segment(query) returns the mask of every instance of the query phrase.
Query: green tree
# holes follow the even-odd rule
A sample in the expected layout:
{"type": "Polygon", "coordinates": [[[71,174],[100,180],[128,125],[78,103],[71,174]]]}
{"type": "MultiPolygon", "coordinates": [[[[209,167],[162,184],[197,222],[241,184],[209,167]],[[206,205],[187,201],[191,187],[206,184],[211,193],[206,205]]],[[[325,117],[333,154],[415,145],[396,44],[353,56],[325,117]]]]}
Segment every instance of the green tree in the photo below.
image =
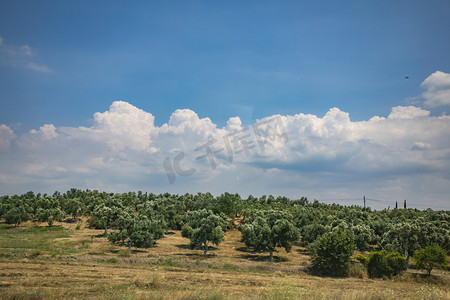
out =
{"type": "Polygon", "coordinates": [[[104,233],[105,237],[108,233],[108,228],[111,224],[114,221],[118,219],[120,214],[123,210],[123,206],[113,206],[115,205],[108,206],[107,203],[101,203],[95,207],[92,213],[93,215],[96,219],[98,225],[105,229],[104,233]]]}
{"type": "Polygon", "coordinates": [[[36,216],[39,222],[47,222],[50,227],[53,225],[54,221],[61,221],[65,218],[66,214],[61,208],[59,200],[51,196],[47,196],[43,198],[38,197],[36,208],[36,216]]]}
{"type": "Polygon", "coordinates": [[[347,275],[350,264],[350,259],[355,249],[355,245],[353,233],[349,230],[345,230],[340,228],[336,228],[330,232],[326,233],[317,239],[314,243],[310,244],[309,249],[312,260],[312,271],[315,273],[324,275],[339,276],[347,275]]]}
{"type": "Polygon", "coordinates": [[[302,232],[302,240],[307,243],[311,243],[313,242],[322,235],[331,230],[329,226],[325,226],[316,221],[314,221],[314,222],[310,224],[303,227],[302,232]]]}
{"type": "Polygon", "coordinates": [[[293,243],[297,241],[299,237],[298,230],[291,221],[292,219],[291,215],[286,212],[270,210],[271,211],[258,211],[254,212],[248,222],[240,226],[239,229],[242,234],[242,240],[247,246],[257,251],[269,252],[270,254],[269,258],[273,261],[273,252],[276,251],[276,247],[283,247],[288,253],[291,250],[293,243]]]}
{"type": "Polygon", "coordinates": [[[226,216],[214,214],[211,210],[201,209],[203,210],[193,211],[189,212],[186,218],[186,222],[182,229],[182,236],[190,239],[190,245],[193,249],[196,245],[202,245],[204,257],[206,255],[208,250],[208,246],[210,243],[218,245],[222,242],[229,225],[225,217],[226,216]]]}
{"type": "Polygon", "coordinates": [[[162,237],[165,229],[160,221],[161,220],[150,220],[146,215],[137,215],[133,213],[124,212],[118,221],[118,230],[113,232],[108,235],[108,240],[115,244],[122,243],[127,244],[129,249],[132,247],[141,248],[148,248],[152,246],[158,238],[162,237]]]}
{"type": "Polygon", "coordinates": [[[420,228],[417,224],[410,222],[403,222],[392,225],[389,231],[384,234],[381,242],[382,246],[385,250],[392,251],[396,251],[406,256],[407,264],[409,264],[409,258],[420,246],[419,242],[420,238],[420,228]]]}
{"type": "Polygon", "coordinates": [[[63,220],[65,216],[65,212],[61,209],[58,207],[55,207],[51,208],[38,208],[37,213],[37,217],[38,221],[43,222],[47,222],[50,228],[53,225],[54,221],[59,221],[59,222],[63,220]]]}
{"type": "Polygon", "coordinates": [[[72,215],[72,217],[75,221],[80,215],[82,215],[84,209],[84,205],[78,198],[75,198],[71,199],[66,199],[64,202],[63,206],[64,210],[68,215],[72,215]]]}
{"type": "Polygon", "coordinates": [[[373,241],[375,237],[375,233],[374,233],[373,229],[370,228],[370,226],[363,224],[359,224],[350,227],[355,237],[355,244],[357,249],[361,251],[363,251],[368,250],[369,244],[369,242],[373,241]]]}
{"type": "Polygon", "coordinates": [[[22,206],[17,206],[15,207],[9,208],[7,212],[4,214],[5,222],[8,224],[14,224],[15,226],[16,227],[20,225],[20,223],[27,221],[30,219],[30,213],[26,211],[26,209],[22,206]]]}
{"type": "Polygon", "coordinates": [[[429,276],[431,273],[432,269],[437,267],[441,267],[445,268],[447,263],[447,255],[444,249],[440,247],[435,245],[431,245],[419,250],[414,253],[414,259],[417,268],[427,270],[429,276]]]}
{"type": "Polygon", "coordinates": [[[406,259],[397,252],[389,252],[385,250],[382,250],[378,252],[373,252],[370,256],[367,264],[368,274],[371,278],[378,277],[391,277],[400,274],[407,269],[407,263],[406,259]]]}

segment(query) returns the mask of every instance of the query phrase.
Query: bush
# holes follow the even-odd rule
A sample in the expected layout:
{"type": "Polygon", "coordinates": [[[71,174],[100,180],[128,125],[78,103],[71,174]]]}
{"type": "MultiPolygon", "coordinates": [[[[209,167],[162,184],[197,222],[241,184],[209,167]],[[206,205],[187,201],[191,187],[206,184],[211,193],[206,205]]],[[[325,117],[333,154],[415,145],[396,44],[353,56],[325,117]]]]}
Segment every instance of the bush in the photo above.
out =
{"type": "Polygon", "coordinates": [[[372,253],[369,258],[368,265],[367,263],[368,273],[369,277],[374,278],[390,277],[401,274],[405,270],[407,269],[407,263],[406,258],[402,257],[398,252],[388,252],[385,250],[380,251],[372,253]]]}
{"type": "Polygon", "coordinates": [[[447,263],[447,255],[445,251],[440,247],[435,245],[433,246],[428,246],[420,250],[417,250],[414,254],[414,258],[417,268],[426,270],[430,276],[432,269],[439,266],[445,268],[447,263]]]}
{"type": "Polygon", "coordinates": [[[311,253],[312,261],[312,272],[318,274],[336,276],[344,276],[348,275],[350,264],[350,258],[353,254],[355,247],[354,237],[351,231],[341,229],[339,230],[334,230],[323,235],[320,238],[310,245],[309,249],[311,253]]]}
{"type": "Polygon", "coordinates": [[[360,262],[363,266],[367,267],[369,260],[369,259],[361,254],[359,254],[354,257],[354,258],[360,262]]]}

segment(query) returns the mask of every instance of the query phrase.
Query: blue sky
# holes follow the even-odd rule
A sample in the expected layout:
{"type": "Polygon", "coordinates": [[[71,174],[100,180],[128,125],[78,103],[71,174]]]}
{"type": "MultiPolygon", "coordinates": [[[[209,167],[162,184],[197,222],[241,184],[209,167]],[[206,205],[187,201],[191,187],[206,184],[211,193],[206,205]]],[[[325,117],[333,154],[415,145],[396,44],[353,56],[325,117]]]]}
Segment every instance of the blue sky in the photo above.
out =
{"type": "MultiPolygon", "coordinates": [[[[107,112],[114,101],[123,101],[154,116],[154,126],[162,127],[177,109],[190,109],[201,118],[209,118],[219,128],[225,127],[230,118],[239,116],[243,126],[254,124],[259,119],[275,115],[290,116],[301,113],[323,117],[334,107],[349,114],[351,122],[367,121],[374,116],[387,117],[394,107],[417,106],[429,111],[431,117],[438,117],[448,112],[448,105],[426,105],[423,94],[427,88],[421,83],[437,71],[450,73],[450,1],[265,1],[132,1],[0,1],[0,122],[13,131],[14,139],[8,139],[8,145],[14,148],[33,130],[37,130],[45,124],[53,124],[56,129],[100,126],[93,114],[107,112]]],[[[4,193],[25,191],[32,188],[51,189],[51,182],[36,184],[27,181],[4,193]]],[[[441,186],[447,183],[447,175],[439,174],[441,195],[449,191],[441,186]]],[[[257,167],[267,171],[272,162],[257,167]]],[[[203,184],[197,182],[193,186],[204,190],[203,184]]],[[[132,183],[123,188],[142,187],[132,183]]],[[[294,182],[289,193],[296,194],[294,182]]],[[[415,143],[431,144],[416,138],[415,143]]],[[[85,186],[74,179],[73,185],[85,186]]],[[[245,192],[251,193],[252,188],[244,188],[245,192]]],[[[174,186],[163,186],[170,191],[174,186]]],[[[303,188],[314,190],[312,185],[303,188]]],[[[402,175],[392,175],[400,180],[402,175]]]]}

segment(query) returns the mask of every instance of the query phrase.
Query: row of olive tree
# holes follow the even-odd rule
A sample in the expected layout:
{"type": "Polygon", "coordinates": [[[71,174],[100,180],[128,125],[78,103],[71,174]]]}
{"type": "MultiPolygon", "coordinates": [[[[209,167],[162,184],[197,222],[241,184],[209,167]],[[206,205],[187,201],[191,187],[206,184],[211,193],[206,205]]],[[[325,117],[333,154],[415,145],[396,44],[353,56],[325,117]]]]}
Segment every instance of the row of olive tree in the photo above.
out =
{"type": "Polygon", "coordinates": [[[225,193],[217,197],[209,193],[204,193],[179,195],[133,192],[117,194],[88,190],[72,189],[63,194],[56,192],[52,195],[28,193],[22,195],[6,196],[0,197],[0,216],[8,223],[17,225],[28,220],[47,222],[49,226],[68,217],[74,220],[83,215],[89,216],[91,226],[105,230],[105,235],[114,243],[122,243],[132,247],[150,247],[170,229],[182,229],[183,236],[190,238],[192,247],[201,246],[206,256],[209,244],[219,245],[233,220],[240,224],[238,228],[242,234],[242,241],[250,248],[256,251],[268,252],[271,260],[277,248],[281,247],[289,251],[297,241],[307,246],[316,265],[325,265],[329,263],[320,263],[318,257],[326,258],[325,252],[319,251],[319,245],[330,245],[330,236],[336,238],[337,232],[343,232],[352,238],[343,238],[349,253],[352,247],[360,251],[375,251],[379,250],[396,251],[405,257],[407,261],[415,252],[431,245],[439,246],[446,251],[450,251],[450,215],[448,211],[401,209],[375,211],[357,206],[347,207],[335,204],[329,205],[315,201],[311,203],[305,198],[294,200],[284,197],[263,196],[258,198],[251,196],[244,199],[238,194],[225,193]],[[108,229],[116,230],[108,234],[108,229]]]}

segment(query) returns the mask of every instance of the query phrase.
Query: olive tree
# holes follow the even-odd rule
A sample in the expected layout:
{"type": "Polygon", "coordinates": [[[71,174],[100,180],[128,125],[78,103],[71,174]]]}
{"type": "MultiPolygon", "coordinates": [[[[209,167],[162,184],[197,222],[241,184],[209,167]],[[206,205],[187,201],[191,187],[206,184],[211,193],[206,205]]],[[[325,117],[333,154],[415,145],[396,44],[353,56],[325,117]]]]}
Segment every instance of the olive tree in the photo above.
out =
{"type": "Polygon", "coordinates": [[[55,198],[50,196],[39,199],[37,202],[36,216],[39,222],[47,222],[50,227],[53,225],[54,221],[61,221],[65,218],[66,214],[61,208],[60,202],[55,198]]]}
{"type": "Polygon", "coordinates": [[[182,236],[190,239],[190,243],[191,249],[197,245],[201,245],[202,247],[204,256],[206,256],[208,249],[208,245],[211,243],[218,246],[223,240],[229,224],[224,216],[215,214],[210,210],[202,209],[203,210],[191,211],[186,217],[186,222],[182,228],[182,236]]]}
{"type": "Polygon", "coordinates": [[[105,237],[108,233],[108,228],[111,224],[111,223],[119,218],[119,216],[123,210],[123,206],[109,206],[105,203],[101,203],[95,207],[92,213],[92,214],[96,219],[98,223],[101,227],[105,229],[104,232],[105,237]]]}
{"type": "Polygon", "coordinates": [[[242,239],[246,246],[257,251],[268,252],[270,253],[269,259],[273,261],[273,253],[276,249],[276,247],[283,247],[288,253],[291,250],[293,243],[297,241],[299,237],[298,230],[291,221],[292,217],[287,212],[270,210],[265,212],[261,211],[254,212],[249,221],[239,227],[242,234],[242,239]]]}
{"type": "Polygon", "coordinates": [[[420,228],[417,224],[409,222],[403,222],[392,225],[389,231],[384,234],[381,243],[382,247],[386,250],[391,251],[396,251],[406,256],[407,264],[409,264],[409,259],[412,254],[419,248],[420,232],[421,232],[420,228]]]}
{"type": "Polygon", "coordinates": [[[20,223],[27,221],[30,219],[30,213],[22,206],[16,206],[14,207],[10,207],[6,213],[4,215],[5,222],[8,224],[14,224],[15,226],[16,227],[20,225],[20,223]]]}
{"type": "Polygon", "coordinates": [[[152,220],[145,215],[136,215],[135,213],[123,212],[118,221],[118,230],[113,232],[108,235],[108,240],[115,244],[122,243],[127,244],[129,249],[132,247],[141,248],[148,248],[154,245],[155,241],[163,236],[165,229],[165,223],[159,219],[155,220],[152,220]]]}
{"type": "Polygon", "coordinates": [[[440,267],[445,267],[447,263],[447,255],[444,249],[436,245],[432,245],[416,251],[414,254],[414,259],[417,268],[427,270],[429,276],[433,268],[440,267]]]}

